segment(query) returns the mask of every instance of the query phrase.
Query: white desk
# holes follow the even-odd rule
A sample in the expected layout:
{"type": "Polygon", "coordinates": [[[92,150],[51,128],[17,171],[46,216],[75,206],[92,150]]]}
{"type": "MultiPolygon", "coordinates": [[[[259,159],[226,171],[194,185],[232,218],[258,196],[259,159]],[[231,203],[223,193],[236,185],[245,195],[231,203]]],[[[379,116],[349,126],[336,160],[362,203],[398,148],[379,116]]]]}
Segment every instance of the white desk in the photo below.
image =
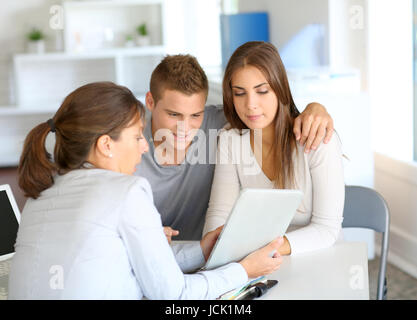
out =
{"type": "MultiPolygon", "coordinates": [[[[367,244],[363,242],[352,242],[340,241],[328,248],[294,256],[284,256],[282,265],[276,272],[266,277],[279,281],[277,285],[272,288],[263,296],[258,299],[273,300],[369,300],[369,285],[367,244]]],[[[174,241],[171,243],[186,243],[191,241],[174,241]]]]}
{"type": "Polygon", "coordinates": [[[273,279],[280,281],[277,285],[269,290],[261,299],[273,300],[284,299],[314,299],[318,300],[323,299],[339,299],[348,300],[352,299],[356,300],[369,299],[368,257],[366,243],[356,242],[340,242],[329,248],[295,256],[285,256],[282,264],[279,270],[267,277],[273,279]]]}

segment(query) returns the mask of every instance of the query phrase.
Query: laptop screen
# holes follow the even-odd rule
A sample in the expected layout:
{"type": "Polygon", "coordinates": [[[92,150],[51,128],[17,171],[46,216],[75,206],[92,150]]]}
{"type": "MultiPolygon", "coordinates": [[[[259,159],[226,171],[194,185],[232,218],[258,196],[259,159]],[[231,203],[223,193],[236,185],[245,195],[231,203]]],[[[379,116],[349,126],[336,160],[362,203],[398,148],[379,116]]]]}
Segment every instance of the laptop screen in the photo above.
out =
{"type": "Polygon", "coordinates": [[[11,203],[5,190],[0,190],[0,256],[12,253],[14,252],[14,246],[16,239],[19,225],[11,203]]]}

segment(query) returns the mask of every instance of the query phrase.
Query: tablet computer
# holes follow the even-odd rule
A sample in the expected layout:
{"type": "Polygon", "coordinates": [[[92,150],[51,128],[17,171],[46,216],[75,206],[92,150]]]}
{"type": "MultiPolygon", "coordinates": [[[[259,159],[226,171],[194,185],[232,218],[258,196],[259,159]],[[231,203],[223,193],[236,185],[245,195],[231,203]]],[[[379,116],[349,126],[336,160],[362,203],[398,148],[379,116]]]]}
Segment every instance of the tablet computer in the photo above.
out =
{"type": "Polygon", "coordinates": [[[17,235],[17,233],[20,221],[20,212],[17,205],[11,190],[10,186],[6,184],[7,185],[0,185],[0,261],[8,259],[12,257],[14,253],[14,247],[17,235]]]}
{"type": "Polygon", "coordinates": [[[284,235],[303,197],[303,193],[298,190],[272,189],[242,189],[238,198],[203,269],[208,270],[213,269],[231,262],[239,261],[245,257],[250,253],[266,245],[279,236],[284,235]]]}

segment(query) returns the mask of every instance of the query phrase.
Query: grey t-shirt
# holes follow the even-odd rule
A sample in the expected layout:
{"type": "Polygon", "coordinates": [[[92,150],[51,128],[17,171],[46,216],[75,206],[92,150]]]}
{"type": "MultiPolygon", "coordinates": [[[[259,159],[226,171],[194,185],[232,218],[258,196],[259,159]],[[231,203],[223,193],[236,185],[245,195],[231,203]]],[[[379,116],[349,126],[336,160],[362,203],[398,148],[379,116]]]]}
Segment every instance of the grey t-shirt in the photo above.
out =
{"type": "Polygon", "coordinates": [[[221,106],[206,106],[200,134],[195,137],[187,152],[186,159],[180,166],[160,166],[155,158],[155,148],[151,131],[151,122],[150,113],[147,113],[144,134],[149,144],[149,152],[142,156],[142,162],[138,166],[135,174],[147,178],[152,188],[155,205],[161,215],[163,226],[169,226],[181,232],[174,240],[200,240],[204,223],[209,200],[215,165],[217,146],[217,135],[219,131],[227,123],[221,106]]]}

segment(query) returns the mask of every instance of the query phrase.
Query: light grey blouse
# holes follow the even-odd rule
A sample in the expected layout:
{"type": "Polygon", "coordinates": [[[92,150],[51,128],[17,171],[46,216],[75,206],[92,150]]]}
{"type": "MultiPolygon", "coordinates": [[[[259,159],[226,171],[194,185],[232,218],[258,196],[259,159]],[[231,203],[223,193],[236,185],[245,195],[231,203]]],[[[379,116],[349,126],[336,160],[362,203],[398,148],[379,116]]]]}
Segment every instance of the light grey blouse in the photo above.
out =
{"type": "Polygon", "coordinates": [[[225,292],[244,284],[248,279],[244,269],[239,263],[232,263],[212,271],[199,272],[194,274],[183,274],[203,266],[204,258],[199,243],[178,245],[171,248],[164,234],[160,216],[153,204],[153,195],[149,184],[145,178],[125,175],[102,169],[82,169],[73,171],[61,176],[56,176],[54,185],[41,193],[38,199],[29,199],[23,211],[15,248],[17,253],[13,257],[9,282],[9,299],[140,299],[144,296],[150,299],[213,299],[225,292]]]}

